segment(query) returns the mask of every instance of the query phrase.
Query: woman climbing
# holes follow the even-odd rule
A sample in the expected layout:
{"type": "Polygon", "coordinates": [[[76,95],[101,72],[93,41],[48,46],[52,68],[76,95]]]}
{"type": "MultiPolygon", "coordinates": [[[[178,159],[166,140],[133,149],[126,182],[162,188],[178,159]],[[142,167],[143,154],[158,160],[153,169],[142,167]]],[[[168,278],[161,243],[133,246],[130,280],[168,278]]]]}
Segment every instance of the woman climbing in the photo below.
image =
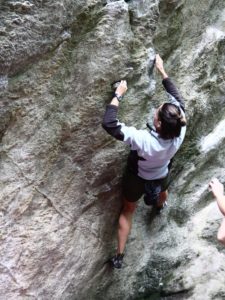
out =
{"type": "Polygon", "coordinates": [[[163,79],[162,83],[169,97],[169,101],[159,106],[155,113],[153,123],[155,128],[149,131],[145,130],[138,130],[134,127],[129,127],[122,123],[117,119],[117,115],[119,104],[127,90],[127,83],[123,79],[115,91],[114,96],[109,105],[107,105],[103,121],[103,128],[112,136],[130,146],[131,150],[128,159],[127,168],[123,180],[123,207],[119,218],[117,254],[110,259],[111,265],[116,268],[121,268],[123,259],[126,242],[131,229],[132,219],[138,200],[144,195],[145,204],[154,205],[159,212],[163,207],[166,201],[168,194],[167,190],[169,183],[169,165],[171,160],[181,145],[184,139],[186,130],[185,108],[184,103],[177,89],[165,71],[163,65],[163,61],[158,54],[156,56],[155,65],[163,79]]]}

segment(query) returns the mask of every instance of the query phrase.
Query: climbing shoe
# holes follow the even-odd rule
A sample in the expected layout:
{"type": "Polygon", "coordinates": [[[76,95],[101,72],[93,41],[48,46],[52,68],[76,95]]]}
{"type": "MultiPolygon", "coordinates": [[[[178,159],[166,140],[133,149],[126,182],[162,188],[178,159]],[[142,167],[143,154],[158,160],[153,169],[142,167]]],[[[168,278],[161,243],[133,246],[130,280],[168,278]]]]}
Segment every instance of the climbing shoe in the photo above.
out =
{"type": "Polygon", "coordinates": [[[167,202],[165,201],[161,207],[157,207],[156,205],[156,214],[158,214],[159,215],[163,209],[167,206],[167,202]]]}
{"type": "Polygon", "coordinates": [[[118,268],[119,270],[122,266],[124,254],[116,254],[116,255],[109,259],[109,264],[114,268],[118,268]]]}

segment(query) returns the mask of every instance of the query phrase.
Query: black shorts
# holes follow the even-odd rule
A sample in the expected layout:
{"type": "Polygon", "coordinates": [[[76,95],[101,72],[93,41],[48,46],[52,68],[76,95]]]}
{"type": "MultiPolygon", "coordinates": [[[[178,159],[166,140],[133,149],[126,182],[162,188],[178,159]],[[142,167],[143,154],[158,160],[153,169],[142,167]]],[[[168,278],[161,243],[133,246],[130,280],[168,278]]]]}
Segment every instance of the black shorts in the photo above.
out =
{"type": "Polygon", "coordinates": [[[122,183],[123,190],[123,194],[127,201],[131,202],[135,202],[139,200],[145,193],[145,184],[152,181],[157,182],[161,187],[161,192],[165,191],[169,187],[170,179],[169,172],[168,174],[165,178],[153,180],[146,180],[133,173],[127,169],[123,177],[123,185],[122,183]]]}

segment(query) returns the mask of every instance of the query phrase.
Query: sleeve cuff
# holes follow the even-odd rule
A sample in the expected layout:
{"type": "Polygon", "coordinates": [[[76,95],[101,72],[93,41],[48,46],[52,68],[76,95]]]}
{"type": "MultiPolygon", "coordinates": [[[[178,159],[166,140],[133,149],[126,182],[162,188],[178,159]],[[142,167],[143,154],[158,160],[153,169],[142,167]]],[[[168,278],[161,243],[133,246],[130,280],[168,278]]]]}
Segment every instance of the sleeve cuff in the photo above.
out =
{"type": "Polygon", "coordinates": [[[167,81],[171,81],[170,77],[168,77],[162,80],[162,84],[166,83],[167,81]]]}
{"type": "Polygon", "coordinates": [[[114,109],[114,110],[118,111],[118,106],[112,104],[108,104],[107,107],[108,108],[114,109]]]}

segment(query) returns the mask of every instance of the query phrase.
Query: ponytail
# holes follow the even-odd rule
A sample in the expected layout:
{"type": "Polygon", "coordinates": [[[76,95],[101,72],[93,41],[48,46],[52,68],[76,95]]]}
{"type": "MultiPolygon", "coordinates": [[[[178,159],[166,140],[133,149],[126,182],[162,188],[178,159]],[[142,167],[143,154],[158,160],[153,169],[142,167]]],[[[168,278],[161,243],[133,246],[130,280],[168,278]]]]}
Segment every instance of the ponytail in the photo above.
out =
{"type": "Polygon", "coordinates": [[[179,117],[179,122],[181,127],[187,126],[186,125],[186,117],[185,119],[184,115],[181,114],[179,117]]]}
{"type": "Polygon", "coordinates": [[[161,125],[159,133],[162,138],[165,139],[171,139],[177,137],[179,137],[181,132],[181,127],[186,126],[186,120],[179,107],[173,104],[169,103],[164,103],[160,109],[158,115],[160,122],[161,120],[161,125]]]}

